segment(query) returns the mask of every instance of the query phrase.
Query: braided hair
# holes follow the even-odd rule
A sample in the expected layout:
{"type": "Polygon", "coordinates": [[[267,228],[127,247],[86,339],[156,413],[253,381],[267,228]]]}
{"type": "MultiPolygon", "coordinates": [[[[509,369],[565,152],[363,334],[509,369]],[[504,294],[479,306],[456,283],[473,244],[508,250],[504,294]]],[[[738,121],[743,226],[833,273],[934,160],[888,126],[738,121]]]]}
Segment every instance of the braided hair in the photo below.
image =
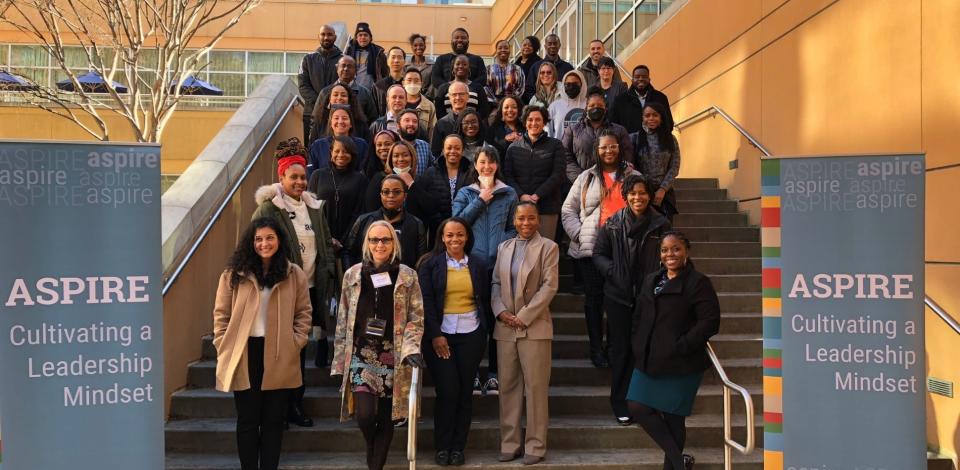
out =
{"type": "Polygon", "coordinates": [[[274,158],[278,160],[285,157],[296,155],[303,156],[307,155],[307,151],[301,141],[298,137],[292,137],[292,138],[279,142],[274,153],[274,158]]]}

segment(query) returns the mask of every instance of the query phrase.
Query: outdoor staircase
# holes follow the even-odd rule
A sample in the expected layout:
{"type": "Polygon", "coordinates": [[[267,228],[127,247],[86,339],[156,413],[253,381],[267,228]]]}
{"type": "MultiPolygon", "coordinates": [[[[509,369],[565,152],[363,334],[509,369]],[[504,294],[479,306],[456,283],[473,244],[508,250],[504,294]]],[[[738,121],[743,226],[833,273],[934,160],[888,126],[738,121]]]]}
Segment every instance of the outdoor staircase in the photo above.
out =
{"type": "MultiPolygon", "coordinates": [[[[673,226],[687,234],[693,245],[691,255],[698,269],[710,276],[721,300],[722,319],[719,333],[710,341],[731,380],[747,388],[754,400],[757,447],[749,456],[734,455],[735,469],[762,469],[761,267],[759,229],[748,225],[747,218],[714,179],[678,179],[676,186],[679,211],[673,226]]],[[[551,419],[546,460],[535,467],[546,469],[662,469],[663,454],[638,426],[618,427],[609,405],[609,369],[595,369],[589,361],[581,297],[568,293],[572,280],[572,262],[561,259],[561,291],[552,303],[555,329],[550,397],[551,419]]],[[[188,388],[173,394],[170,419],[166,426],[167,470],[240,469],[236,451],[233,395],[214,391],[215,353],[209,336],[203,339],[203,358],[190,366],[188,388]]],[[[364,469],[364,443],[355,422],[339,423],[339,384],[329,376],[329,371],[308,365],[305,408],[317,424],[312,429],[293,426],[284,436],[284,451],[280,468],[309,470],[332,469],[364,469]]],[[[715,373],[708,371],[689,420],[686,452],[695,455],[698,469],[723,469],[723,416],[722,389],[715,373]]],[[[474,418],[466,453],[466,467],[521,467],[520,460],[504,464],[496,462],[499,449],[498,404],[496,396],[474,397],[474,418]]],[[[432,449],[434,389],[428,372],[423,391],[423,416],[418,426],[418,468],[435,468],[432,449]]],[[[406,427],[395,432],[388,468],[406,468],[406,427]]],[[[743,406],[734,395],[733,436],[744,443],[743,406]]],[[[316,344],[311,342],[308,358],[316,344]]]]}

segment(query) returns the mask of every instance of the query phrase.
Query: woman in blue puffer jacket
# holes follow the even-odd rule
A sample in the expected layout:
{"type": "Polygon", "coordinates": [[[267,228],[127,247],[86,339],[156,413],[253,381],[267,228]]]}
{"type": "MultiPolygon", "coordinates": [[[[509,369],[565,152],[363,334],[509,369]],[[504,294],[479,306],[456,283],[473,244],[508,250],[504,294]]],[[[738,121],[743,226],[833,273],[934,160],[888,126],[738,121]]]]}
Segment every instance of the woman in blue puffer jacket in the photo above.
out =
{"type": "MultiPolygon", "coordinates": [[[[517,233],[513,223],[513,216],[519,200],[515,190],[502,181],[500,171],[500,159],[497,150],[489,145],[485,145],[478,151],[474,164],[474,170],[477,175],[477,182],[459,190],[453,202],[452,212],[455,217],[461,217],[470,223],[474,241],[473,247],[469,256],[481,259],[491,270],[495,263],[499,245],[504,241],[515,237],[517,233]]],[[[499,386],[496,374],[497,370],[496,347],[491,328],[488,349],[489,372],[487,380],[482,384],[478,376],[474,386],[483,394],[497,394],[499,386]]]]}

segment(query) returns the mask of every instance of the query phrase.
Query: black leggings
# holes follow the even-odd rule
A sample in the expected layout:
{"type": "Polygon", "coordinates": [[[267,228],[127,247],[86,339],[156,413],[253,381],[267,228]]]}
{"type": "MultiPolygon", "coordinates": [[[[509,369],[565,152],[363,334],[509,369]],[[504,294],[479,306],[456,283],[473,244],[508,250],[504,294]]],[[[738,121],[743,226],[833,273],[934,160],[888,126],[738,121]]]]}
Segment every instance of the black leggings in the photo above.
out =
{"type": "Polygon", "coordinates": [[[287,408],[290,393],[290,389],[272,390],[261,390],[264,371],[264,363],[263,359],[265,340],[261,337],[251,337],[248,341],[248,371],[251,388],[234,392],[237,420],[236,430],[237,446],[242,470],[274,470],[278,468],[284,427],[284,414],[287,408]]]}
{"type": "Polygon", "coordinates": [[[686,437],[685,416],[677,415],[659,411],[637,402],[627,401],[631,418],[640,425],[665,453],[664,470],[683,470],[684,468],[682,452],[685,444],[686,437]]]}
{"type": "Polygon", "coordinates": [[[354,396],[356,420],[366,442],[367,467],[371,470],[379,470],[384,467],[393,436],[394,428],[392,417],[392,396],[379,398],[370,393],[356,392],[354,396]]]}

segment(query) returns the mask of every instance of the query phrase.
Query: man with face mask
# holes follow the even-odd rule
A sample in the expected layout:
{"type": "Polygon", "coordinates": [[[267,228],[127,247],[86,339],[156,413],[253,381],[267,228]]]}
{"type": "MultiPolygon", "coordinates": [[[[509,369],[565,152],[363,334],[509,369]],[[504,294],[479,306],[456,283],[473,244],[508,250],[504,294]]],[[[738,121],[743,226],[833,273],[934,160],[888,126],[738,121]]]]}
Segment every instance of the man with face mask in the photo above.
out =
{"type": "Polygon", "coordinates": [[[399,129],[398,133],[402,139],[415,148],[417,160],[418,176],[424,172],[431,164],[433,159],[430,152],[430,146],[428,142],[419,138],[423,130],[422,126],[420,126],[418,112],[414,109],[407,108],[399,113],[399,129]]]}
{"type": "Polygon", "coordinates": [[[606,130],[615,134],[619,142],[619,148],[621,159],[633,165],[633,146],[627,131],[623,126],[610,122],[607,116],[603,90],[598,87],[588,89],[586,96],[587,104],[583,118],[566,129],[561,140],[563,145],[567,152],[566,171],[567,178],[572,182],[585,170],[596,164],[597,141],[600,133],[606,130]]]}
{"type": "MultiPolygon", "coordinates": [[[[376,82],[388,75],[388,67],[386,54],[382,47],[372,42],[372,33],[367,22],[358,22],[354,36],[343,54],[353,57],[357,65],[356,80],[363,86],[370,90],[374,89],[376,82]]],[[[369,120],[375,116],[368,116],[369,120]]]]}
{"type": "Polygon", "coordinates": [[[581,119],[585,111],[586,103],[586,80],[581,72],[577,70],[573,70],[564,75],[562,82],[563,94],[552,102],[548,109],[551,119],[548,131],[549,136],[559,139],[563,136],[564,130],[581,119]]]}
{"type": "Polygon", "coordinates": [[[466,55],[469,60],[469,77],[471,81],[479,82],[480,86],[486,86],[486,69],[484,61],[481,57],[468,53],[469,43],[469,33],[463,28],[457,28],[452,32],[451,39],[451,46],[452,52],[444,54],[438,57],[432,69],[432,74],[431,83],[436,87],[453,79],[453,62],[457,55],[466,55]]]}
{"type": "Polygon", "coordinates": [[[415,266],[418,259],[428,251],[428,235],[424,224],[420,219],[404,210],[404,205],[409,189],[404,181],[396,175],[388,175],[383,179],[380,189],[380,199],[382,207],[374,211],[359,215],[348,234],[346,246],[348,250],[351,265],[361,262],[361,254],[366,232],[369,225],[375,221],[382,220],[388,221],[396,231],[400,241],[401,263],[410,266],[415,266]]]}
{"type": "MultiPolygon", "coordinates": [[[[300,94],[304,101],[305,110],[309,111],[313,109],[322,90],[337,80],[337,72],[336,65],[343,53],[335,44],[337,36],[335,31],[330,25],[323,25],[320,30],[320,45],[317,50],[304,56],[298,76],[298,82],[300,94]]],[[[309,132],[312,122],[312,113],[305,111],[303,116],[304,130],[304,142],[309,142],[309,132]]]]}
{"type": "Polygon", "coordinates": [[[405,90],[407,94],[407,102],[406,107],[416,111],[419,118],[419,122],[421,130],[420,134],[424,140],[429,140],[437,120],[436,110],[432,101],[423,94],[423,76],[420,70],[413,66],[408,66],[404,73],[403,84],[405,90]]]}
{"type": "Polygon", "coordinates": [[[525,91],[523,97],[524,103],[528,103],[534,95],[536,91],[536,78],[535,74],[540,70],[540,66],[545,62],[550,62],[556,67],[558,76],[562,77],[567,73],[574,70],[573,65],[561,58],[559,54],[561,46],[560,37],[556,34],[549,34],[544,40],[544,46],[545,54],[542,59],[531,67],[532,72],[525,82],[525,91]]]}
{"type": "Polygon", "coordinates": [[[645,65],[639,65],[633,68],[632,77],[632,86],[628,91],[620,95],[614,100],[610,113],[610,120],[623,126],[631,133],[642,130],[642,121],[643,109],[648,102],[660,102],[667,111],[662,124],[672,129],[674,123],[667,96],[653,87],[650,80],[650,69],[645,65]]]}

